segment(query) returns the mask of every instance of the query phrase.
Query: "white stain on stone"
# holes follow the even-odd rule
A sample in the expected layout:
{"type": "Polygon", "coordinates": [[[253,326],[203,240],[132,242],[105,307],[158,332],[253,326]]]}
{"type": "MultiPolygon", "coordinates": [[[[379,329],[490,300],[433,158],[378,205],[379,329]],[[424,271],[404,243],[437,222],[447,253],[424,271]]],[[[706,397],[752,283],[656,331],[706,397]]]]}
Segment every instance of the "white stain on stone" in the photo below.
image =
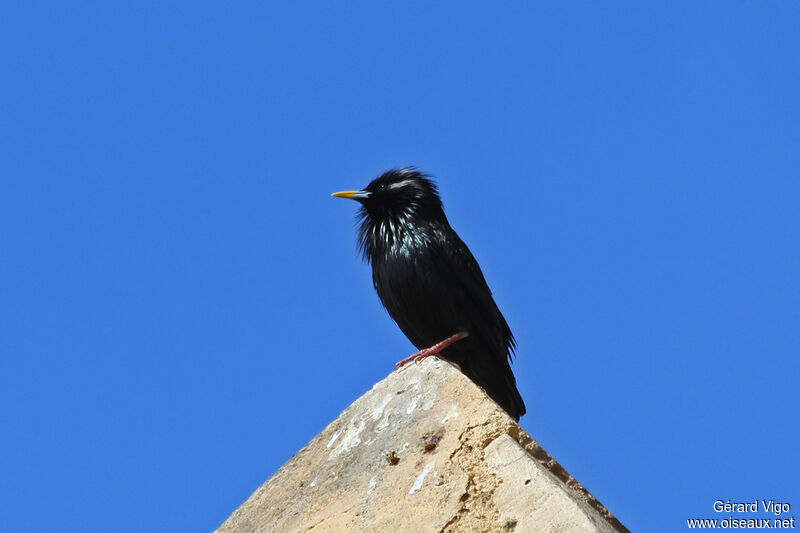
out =
{"type": "Polygon", "coordinates": [[[373,476],[370,480],[368,486],[367,495],[371,494],[371,493],[377,485],[377,481],[375,476],[373,476]]]}
{"type": "Polygon", "coordinates": [[[352,448],[358,446],[361,442],[359,436],[366,426],[366,424],[363,420],[359,420],[357,425],[351,421],[351,423],[330,453],[328,457],[329,460],[338,456],[352,448]]]}
{"type": "Polygon", "coordinates": [[[385,414],[381,420],[376,423],[375,428],[375,432],[379,432],[388,427],[389,423],[389,417],[388,413],[386,414],[385,414]]]}
{"type": "Polygon", "coordinates": [[[458,409],[458,404],[454,404],[450,406],[446,415],[441,421],[440,423],[443,424],[447,422],[452,419],[458,418],[459,414],[458,409]]]}
{"type": "Polygon", "coordinates": [[[385,407],[386,407],[391,400],[394,395],[390,394],[385,396],[381,403],[376,406],[373,410],[371,414],[373,421],[378,420],[381,416],[385,407]]]}
{"type": "Polygon", "coordinates": [[[418,390],[420,382],[418,378],[414,378],[416,379],[409,380],[406,385],[406,390],[410,389],[408,388],[413,388],[414,390],[418,390]]]}
{"type": "Polygon", "coordinates": [[[422,410],[426,411],[431,409],[436,401],[437,395],[435,390],[431,390],[426,392],[423,396],[423,401],[421,407],[422,410]]]}
{"type": "Polygon", "coordinates": [[[435,460],[427,464],[417,478],[408,493],[408,494],[412,494],[419,490],[422,486],[425,478],[429,472],[434,468],[435,460]]]}
{"type": "Polygon", "coordinates": [[[330,448],[335,442],[337,440],[341,433],[341,431],[339,431],[334,434],[329,441],[326,446],[326,448],[330,448]]]}
{"type": "Polygon", "coordinates": [[[423,395],[418,395],[411,399],[411,400],[409,404],[406,409],[406,414],[409,415],[415,410],[422,396],[423,395]]]}

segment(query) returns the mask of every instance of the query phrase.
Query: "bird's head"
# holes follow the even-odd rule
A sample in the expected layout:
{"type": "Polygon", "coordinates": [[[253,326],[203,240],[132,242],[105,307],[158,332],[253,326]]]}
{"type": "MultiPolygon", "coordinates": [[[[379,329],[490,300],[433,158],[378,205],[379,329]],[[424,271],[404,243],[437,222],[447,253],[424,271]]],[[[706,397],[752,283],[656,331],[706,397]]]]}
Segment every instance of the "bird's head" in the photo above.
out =
{"type": "Polygon", "coordinates": [[[408,219],[420,217],[429,218],[436,218],[443,216],[442,205],[435,183],[428,177],[410,166],[405,168],[389,170],[371,182],[362,190],[336,192],[331,196],[356,200],[362,204],[362,214],[365,218],[380,219],[390,218],[408,219]]]}
{"type": "Polygon", "coordinates": [[[393,250],[407,250],[408,243],[419,243],[424,242],[426,232],[433,226],[448,226],[435,183],[430,178],[413,168],[407,168],[389,170],[371,182],[362,190],[334,192],[331,196],[356,200],[361,204],[359,216],[360,226],[358,242],[364,257],[371,260],[376,254],[387,253],[393,250]]]}

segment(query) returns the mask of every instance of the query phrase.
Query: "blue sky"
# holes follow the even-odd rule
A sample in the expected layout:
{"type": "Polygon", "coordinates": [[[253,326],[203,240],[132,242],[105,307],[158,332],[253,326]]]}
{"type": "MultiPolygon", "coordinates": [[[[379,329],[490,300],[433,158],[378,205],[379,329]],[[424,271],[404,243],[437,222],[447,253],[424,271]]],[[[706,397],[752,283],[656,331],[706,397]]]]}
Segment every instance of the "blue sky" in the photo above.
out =
{"type": "Polygon", "coordinates": [[[514,371],[529,410],[521,425],[633,531],[682,531],[689,517],[715,517],[714,500],[776,499],[800,509],[797,412],[800,341],[799,223],[800,181],[800,7],[789,2],[550,3],[546,4],[424,3],[80,3],[35,2],[3,7],[0,25],[1,101],[0,266],[0,528],[6,531],[211,531],[302,445],[414,349],[383,311],[355,249],[354,204],[328,197],[334,190],[358,188],[387,168],[414,164],[437,177],[450,221],[474,252],[520,345],[514,371]]]}

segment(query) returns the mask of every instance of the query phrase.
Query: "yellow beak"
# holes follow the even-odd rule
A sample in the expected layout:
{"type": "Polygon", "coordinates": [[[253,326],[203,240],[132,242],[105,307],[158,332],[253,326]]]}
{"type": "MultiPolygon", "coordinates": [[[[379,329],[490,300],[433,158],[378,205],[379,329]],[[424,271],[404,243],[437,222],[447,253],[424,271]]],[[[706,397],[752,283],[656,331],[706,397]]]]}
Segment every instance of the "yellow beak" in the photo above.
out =
{"type": "Polygon", "coordinates": [[[368,191],[352,190],[342,191],[332,193],[331,196],[341,198],[352,199],[356,200],[363,199],[368,197],[370,193],[368,191]]]}

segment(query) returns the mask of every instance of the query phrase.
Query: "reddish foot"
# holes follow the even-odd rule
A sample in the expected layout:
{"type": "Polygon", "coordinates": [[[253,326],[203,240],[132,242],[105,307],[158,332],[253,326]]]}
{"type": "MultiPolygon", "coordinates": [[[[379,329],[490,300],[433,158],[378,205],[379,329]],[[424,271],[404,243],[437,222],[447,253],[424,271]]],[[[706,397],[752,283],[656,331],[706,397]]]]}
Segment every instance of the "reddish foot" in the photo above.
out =
{"type": "Polygon", "coordinates": [[[400,361],[395,365],[395,369],[399,368],[408,363],[414,361],[419,361],[427,357],[437,355],[445,348],[451,344],[468,336],[468,332],[459,332],[438,343],[433,346],[424,349],[400,361]]]}

